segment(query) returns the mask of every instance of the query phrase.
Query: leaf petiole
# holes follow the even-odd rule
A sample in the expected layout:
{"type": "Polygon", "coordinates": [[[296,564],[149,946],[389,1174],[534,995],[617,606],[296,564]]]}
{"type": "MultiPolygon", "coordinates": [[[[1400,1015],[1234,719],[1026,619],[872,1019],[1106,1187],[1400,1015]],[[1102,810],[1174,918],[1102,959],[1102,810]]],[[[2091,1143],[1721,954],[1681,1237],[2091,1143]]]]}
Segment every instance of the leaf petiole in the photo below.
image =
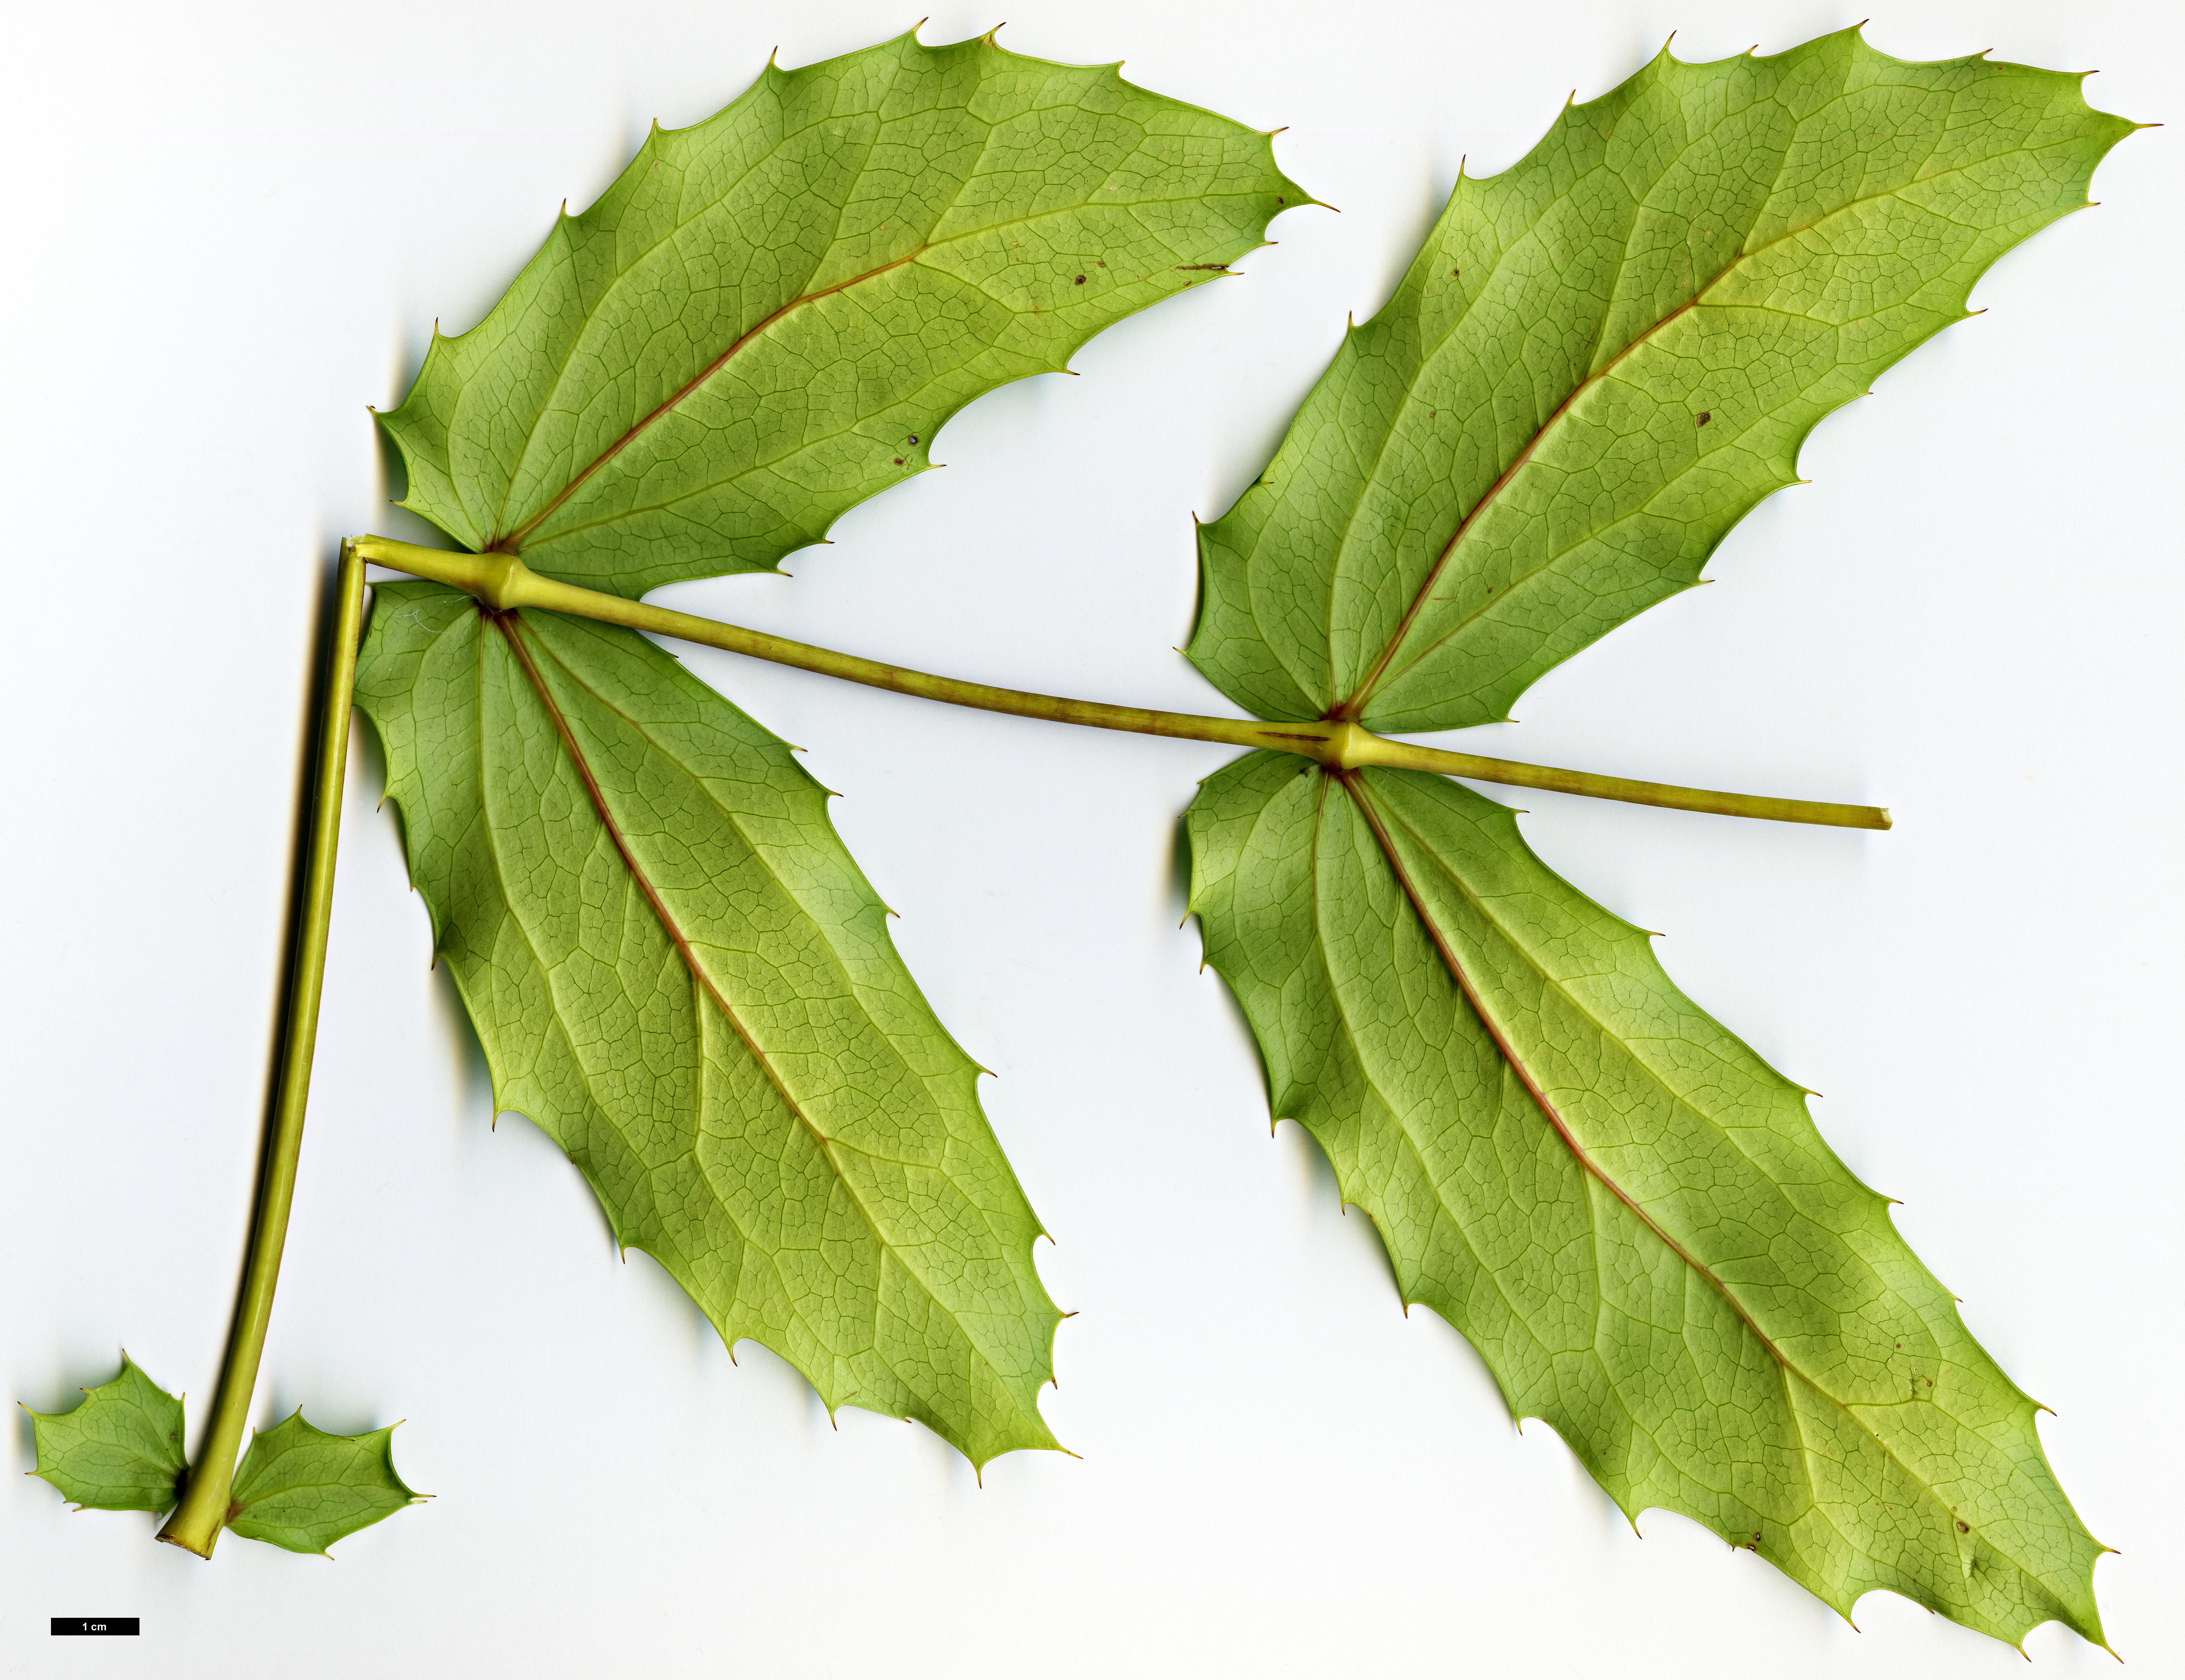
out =
{"type": "Polygon", "coordinates": [[[558,582],[534,572],[515,555],[441,550],[369,535],[352,539],[346,550],[367,562],[462,589],[498,611],[537,606],[720,649],[892,691],[970,707],[1085,726],[1294,753],[1338,772],[1372,767],[1413,769],[1493,783],[1693,812],[1830,826],[1886,830],[1892,819],[1883,808],[1715,791],[1630,779],[1421,746],[1381,737],[1350,721],[1274,722],[1226,718],[1109,705],[1005,689],[923,673],[558,582]]]}
{"type": "Polygon", "coordinates": [[[286,1001],[275,1105],[251,1230],[244,1275],[206,1435],[180,1502],[157,1538],[209,1559],[229,1514],[233,1480],[265,1342],[293,1195],[309,1088],[327,943],[350,715],[361,628],[364,557],[354,540],[343,545],[332,644],[319,697],[318,738],[309,814],[310,836],[289,990],[286,1001]]]}

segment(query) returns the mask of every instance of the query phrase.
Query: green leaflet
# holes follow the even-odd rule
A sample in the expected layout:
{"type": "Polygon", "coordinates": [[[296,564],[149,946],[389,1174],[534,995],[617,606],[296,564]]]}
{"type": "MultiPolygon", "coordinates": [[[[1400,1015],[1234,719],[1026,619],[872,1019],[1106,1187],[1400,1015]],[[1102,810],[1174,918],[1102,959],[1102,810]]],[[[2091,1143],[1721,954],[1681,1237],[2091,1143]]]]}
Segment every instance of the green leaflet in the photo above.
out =
{"type": "Polygon", "coordinates": [[[1260,483],[1200,534],[1204,600],[1189,656],[1233,700],[1269,720],[1347,716],[1387,734],[1450,728],[1497,720],[1536,678],[1627,618],[1690,586],[1731,525],[1795,476],[1798,446],[1813,425],[1933,332],[1964,316],[1969,287],[2005,249],[2084,203],[2092,169],[2134,125],[2086,107],[2076,76],[1975,59],[1923,64],[1893,60],[1845,31],[1773,57],[1686,65],[1664,53],[1622,87],[1565,114],[1530,156],[1499,177],[1464,181],[1387,307],[1347,337],[1260,483]]]}
{"type": "Polygon", "coordinates": [[[308,1425],[299,1410],[273,1428],[254,1435],[234,1478],[228,1526],[234,1532],[300,1553],[324,1555],[332,1543],[422,1499],[403,1482],[393,1466],[391,1440],[394,1426],[353,1437],[333,1436],[308,1425]]]}
{"type": "MultiPolygon", "coordinates": [[[[751,1336],[795,1363],[828,1402],[921,1419],[974,1459],[1053,1442],[1036,1409],[1057,1318],[1029,1257],[1038,1226],[975,1103],[975,1068],[941,1029],[892,951],[880,904],[834,836],[819,790],[773,739],[640,638],[539,613],[484,617],[445,589],[385,589],[362,661],[358,699],[383,734],[418,886],[495,1070],[499,1104],[529,1113],[587,1173],[622,1242],[653,1253],[730,1341],[751,1336]]],[[[539,572],[631,598],[672,580],[770,567],[860,500],[926,467],[932,433],[965,402],[1004,382],[1055,368],[1103,326],[1225,271],[1282,209],[1311,201],[1274,166],[1268,136],[1125,84],[1113,68],[1052,65],[979,40],[928,49],[911,35],[824,64],[766,73],[740,100],[693,129],[653,132],[629,167],[590,211],[561,218],[545,247],[478,328],[434,342],[412,392],[383,422],[409,469],[409,505],[473,550],[517,552],[539,572]]]]}
{"type": "Polygon", "coordinates": [[[1515,1415],[1553,1426],[1629,1516],[1653,1505],[1680,1511],[1769,1560],[1846,1616],[1863,1593],[1882,1587],[2012,1643],[2051,1618],[2101,1642],[2090,1572],[2101,1548],[2079,1521],[2049,1471],[2033,1427],[2036,1406],[1970,1338],[1946,1291],[1898,1237],[1882,1197],[1857,1181],[1811,1125],[1802,1093],[1671,986],[1643,933],[1611,915],[1549,871],[1521,841],[1513,812],[1443,779],[1395,770],[1335,775],[1257,752],[1210,777],[1188,814],[1193,896],[1210,960],[1239,998],[1266,1058],[1274,1113],[1304,1124],[1333,1162],[1344,1196],[1377,1221],[1404,1298],[1439,1311],[1481,1351],[1515,1415]]]}
{"type": "Polygon", "coordinates": [[[173,1507],[186,1464],[183,1448],[184,1417],[182,1400],[159,1388],[125,1353],[123,1368],[115,1380],[85,1392],[87,1398],[67,1413],[31,1414],[36,1445],[36,1471],[81,1508],[163,1512],[173,1507]]]}
{"type": "MultiPolygon", "coordinates": [[[[1405,1298],[1433,1306],[1481,1349],[1514,1412],[1551,1422],[1627,1512],[1667,1506],[1763,1554],[1840,1610],[1883,1587],[2012,1642],[2050,1618],[2100,1642],[2091,1568],[2098,1551],[2048,1471],[2027,1399],[1970,1339],[1945,1292],[1811,1126],[1802,1094],[1668,985],[1643,935],[1582,897],[1523,847],[1512,813],[1451,784],[1405,771],[1327,772],[1258,753],[1210,778],[1187,818],[1207,956],[1242,1002],[1266,1061],[1274,1112],[1306,1125],[1380,1231],[1405,1298]]],[[[1533,679],[1628,617],[1690,584],[1722,535],[1763,497],[1794,479],[1797,447],[1816,421],[1964,310],[1973,280],[2011,244],[2083,203],[2091,170],[2132,125],[2087,109],[2076,77],[1977,59],[1908,65],[1868,49],[1852,31],[1768,58],[1685,65],[1664,54],[1622,87],[1566,114],[1527,160],[1495,179],[1464,181],[1387,309],[1348,337],[1260,482],[1201,535],[1204,600],[1190,656],[1223,691],[1266,719],[1352,718],[1384,732],[1454,728],[1499,719],[1533,679]]]]}
{"type": "MultiPolygon", "coordinates": [[[[274,1428],[255,1436],[235,1476],[226,1526],[239,1534],[302,1553],[323,1554],[330,1544],[419,1499],[394,1472],[391,1451],[392,1426],[345,1438],[310,1426],[299,1412],[274,1428]]],[[[36,1471],[81,1508],[164,1512],[174,1507],[185,1472],[183,1403],[159,1387],[125,1355],[123,1370],[66,1414],[32,1414],[39,1454],[36,1471]]]]}
{"type": "Polygon", "coordinates": [[[1123,83],[1114,67],[1068,67],[1009,53],[985,38],[929,49],[911,36],[793,72],[774,67],[716,117],[684,131],[654,130],[629,168],[591,209],[558,220],[546,243],[480,326],[456,338],[436,338],[412,392],[383,422],[407,465],[410,506],[471,549],[518,550],[540,572],[632,598],[672,580],[771,567],[859,501],[925,468],[932,435],[958,408],[998,384],[1062,366],[1078,345],[1128,314],[1208,279],[1259,243],[1272,215],[1311,200],[1274,166],[1268,136],[1123,83]]]}
{"type": "Polygon", "coordinates": [[[360,668],[357,699],[386,747],[389,793],[403,815],[412,876],[494,1072],[497,1107],[526,1113],[562,1146],[595,1187],[619,1242],[650,1253],[685,1287],[729,1343],[749,1336],[796,1365],[827,1402],[921,1420],[978,1463],[1014,1448],[1054,1445],[1036,1406],[1059,1314],[1038,1281],[1029,1251],[1040,1229],[976,1103],[975,1067],[938,1024],[891,946],[881,905],[834,834],[821,790],[776,740],[637,634],[547,613],[487,614],[469,596],[432,584],[381,587],[360,668]]]}

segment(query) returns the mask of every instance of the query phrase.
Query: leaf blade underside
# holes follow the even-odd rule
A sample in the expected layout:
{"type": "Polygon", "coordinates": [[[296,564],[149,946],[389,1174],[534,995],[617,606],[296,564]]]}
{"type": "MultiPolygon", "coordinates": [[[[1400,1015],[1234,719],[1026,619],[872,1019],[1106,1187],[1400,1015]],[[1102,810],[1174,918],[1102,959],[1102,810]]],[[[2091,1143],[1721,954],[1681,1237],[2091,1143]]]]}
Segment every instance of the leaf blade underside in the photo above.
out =
{"type": "Polygon", "coordinates": [[[36,1460],[33,1473],[48,1481],[81,1509],[164,1512],[174,1507],[187,1466],[183,1447],[184,1415],[182,1400],[157,1387],[125,1353],[123,1368],[114,1380],[85,1392],[86,1398],[66,1413],[29,1413],[33,1421],[36,1460]]]}
{"type": "Polygon", "coordinates": [[[2087,107],[2076,76],[1979,59],[1909,64],[1875,51],[1848,30],[1775,55],[1686,65],[1664,53],[1618,88],[1565,113],[1530,156],[1497,177],[1464,180],[1386,307],[1347,336],[1260,481],[1199,534],[1203,600],[1188,656],[1230,698],[1269,720],[1348,716],[1384,733],[1425,732],[1498,721],[1537,677],[1630,617],[1695,583],[1714,547],[1755,504],[1797,479],[1797,453],[1813,426],[1935,332],[1964,316],[1970,287],[2009,247],[2078,207],[2101,155],[2136,126],[2087,107]]]}
{"type": "Polygon", "coordinates": [[[394,1465],[391,1442],[394,1425],[349,1437],[330,1434],[308,1424],[299,1409],[271,1429],[255,1433],[235,1474],[227,1527],[238,1534],[301,1554],[327,1556],[330,1545],[423,1499],[404,1483],[394,1465]]]}
{"type": "Polygon", "coordinates": [[[387,749],[388,796],[401,808],[412,877],[494,1072],[496,1108],[524,1113],[564,1147],[597,1192],[619,1243],[650,1253],[690,1293],[729,1345],[749,1336],[796,1366],[826,1401],[922,1420],[980,1465],[1003,1450],[1055,1445],[1037,1409],[1059,1314],[1039,1283],[1030,1250],[1040,1228],[976,1102],[976,1067],[941,1027],[892,948],[882,907],[834,834],[821,790],[773,737],[634,633],[547,613],[486,614],[468,596],[433,584],[383,585],[360,666],[358,700],[387,749]]]}
{"type": "MultiPolygon", "coordinates": [[[[1554,1426],[1628,1515],[1663,1505],[1763,1554],[1847,1616],[1861,1593],[1884,1587],[2010,1642],[2052,1618],[2100,1643],[2091,1570],[2099,1551],[2048,1470],[2028,1400],[1977,1345],[1871,1192],[1826,1149],[1794,1087],[1670,986],[1643,935],[1582,897],[1524,847],[1512,813],[1454,784],[1405,771],[1324,772],[1256,754],[1208,779],[1186,818],[1206,957],[1240,1000],[1264,1058],[1273,1113],[1304,1123],[1378,1228],[1405,1301],[1430,1304],[1479,1348],[1514,1413],[1554,1426]]],[[[1463,181],[1386,309],[1348,335],[1260,480],[1201,534],[1202,600],[1189,656],[1224,693],[1267,720],[1350,717],[1387,733],[1495,722],[1538,676],[1644,608],[1690,586],[1730,527],[1794,474],[1805,433],[1964,308],[1970,286],[2004,249],[2083,203],[2094,165],[2133,125],[2087,108],[2076,77],[1978,59],[1908,65],[1869,49],[1852,30],[1779,54],[1687,66],[1664,53],[1626,84],[1565,114],[1527,159],[1492,180],[1463,181]]]]}
{"type": "Polygon", "coordinates": [[[1794,1086],[1674,990],[1640,931],[1555,877],[1522,842],[1512,812],[1440,778],[1379,769],[1338,777],[1256,753],[1210,777],[1188,816],[1193,896],[1210,963],[1240,1001],[1265,1058],[1273,1113],[1304,1124],[1333,1164],[1344,1198],[1375,1220],[1405,1301],[1431,1306],[1478,1348],[1514,1414],[1552,1426],[1629,1517],[1652,1505],[1679,1511],[1764,1556],[1847,1617],[1863,1593],[1885,1588],[2011,1644],[2052,1618],[2101,1643],[2091,1573],[2099,1551],[2048,1470],[2034,1425],[2035,1407],[1970,1337],[1950,1297],[1897,1236],[1882,1198],[1827,1150],[1794,1086]]]}
{"type": "Polygon", "coordinates": [[[433,343],[411,393],[381,421],[409,469],[408,505],[472,550],[506,549],[549,576],[632,598],[672,580],[764,568],[814,541],[850,506],[926,467],[933,433],[965,402],[1004,382],[1061,367],[1082,342],[1127,314],[1206,281],[1260,243],[1271,216],[1311,200],[1274,166],[1269,136],[1124,83],[1113,66],[1068,67],[1008,53],[986,38],[926,48],[913,35],[793,72],[770,64],[752,88],[712,119],[680,131],[655,128],[629,168],[588,211],[559,219],[545,245],[477,328],[433,343]]]}

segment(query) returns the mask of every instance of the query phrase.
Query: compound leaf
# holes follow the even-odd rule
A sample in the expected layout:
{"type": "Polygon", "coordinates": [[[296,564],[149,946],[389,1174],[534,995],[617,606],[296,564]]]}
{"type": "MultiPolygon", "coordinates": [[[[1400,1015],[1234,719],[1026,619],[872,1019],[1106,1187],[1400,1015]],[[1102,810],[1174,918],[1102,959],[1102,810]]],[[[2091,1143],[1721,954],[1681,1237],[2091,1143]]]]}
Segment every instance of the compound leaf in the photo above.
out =
{"type": "Polygon", "coordinates": [[[32,1413],[36,1454],[35,1474],[47,1480],[81,1508],[163,1512],[174,1507],[185,1468],[183,1402],[159,1387],[126,1355],[118,1377],[86,1393],[87,1398],[65,1414],[32,1413]]]}
{"type": "MultiPolygon", "coordinates": [[[[1210,778],[1188,814],[1193,897],[1210,960],[1241,1001],[1265,1060],[1274,1113],[1305,1125],[1379,1230],[1405,1300],[1431,1305],[1480,1349],[1515,1414],[1548,1420],[1629,1515],[1665,1506],[1757,1551],[1842,1612],[1880,1587],[2012,1642],[2052,1618],[2100,1642],[2091,1569],[2099,1551],[2045,1462],[2029,1400],[1970,1337],[1949,1296],[1895,1232],[1885,1203],[1827,1150],[1794,1086],[1673,988],[1641,934],[1584,898],[1530,854],[1510,812],[1447,781],[1405,771],[1333,771],[1257,753],[1210,778]]],[[[1201,536],[1204,595],[1192,657],[1229,695],[1271,720],[1351,717],[1383,729],[1443,728],[1495,720],[1533,678],[1644,607],[1688,586],[1730,526],[1793,474],[1798,443],[1819,417],[1963,310],[1968,287],[2003,249],[2083,202],[2090,170],[2132,125],[2087,109],[2075,77],[1981,60],[1906,65],[1842,33],[1771,58],[1687,66],[1668,57],[1562,120],[1528,159],[1500,178],[1464,181],[1387,310],[1349,336],[1260,483],[1201,536]]]]}
{"type": "Polygon", "coordinates": [[[592,1183],[619,1243],[651,1253],[690,1293],[728,1342],[757,1339],[800,1369],[827,1402],[921,1420],[974,1460],[1053,1443],[1036,1408],[1059,1315],[1037,1280],[1030,1250],[1040,1228],[976,1102],[975,1065],[936,1021],[891,944],[884,908],[832,831],[822,790],[780,742],[635,633],[545,612],[494,613],[437,584],[382,588],[360,662],[357,698],[386,747],[388,792],[403,815],[411,874],[493,1070],[497,1108],[523,1112],[554,1137],[592,1183]]]}
{"type": "Polygon", "coordinates": [[[2009,248],[2084,203],[2091,170],[2134,124],[2087,109],[2076,76],[1981,59],[1907,64],[1866,47],[1854,30],[1774,56],[1686,65],[1664,53],[1629,82],[1563,116],[1531,155],[1500,176],[1463,181],[1387,307],[1350,333],[1260,481],[1200,535],[1204,600],[1189,656],[1232,700],[1270,720],[1350,717],[1385,733],[1445,729],[1495,721],[1538,676],[1642,610],[1690,586],[1727,531],[1766,495],[1795,481],[1797,449],[1813,426],[1925,339],[1959,318],[1973,282],[2009,248]]]}
{"type": "Polygon", "coordinates": [[[713,118],[684,131],[654,130],[627,170],[592,208],[558,220],[546,243],[483,321],[458,338],[436,338],[413,390],[383,422],[408,466],[408,505],[471,549],[514,550],[543,573],[632,598],[670,580],[771,567],[859,501],[925,468],[933,433],[961,405],[998,384],[1056,368],[1101,327],[1213,276],[1261,242],[1269,219],[1310,198],[1275,168],[1268,136],[1123,82],[1115,67],[1070,67],[1013,54],[986,38],[927,48],[911,36],[793,72],[770,64],[751,90],[713,118]]]}
{"type": "Polygon", "coordinates": [[[308,1424],[299,1411],[271,1429],[254,1434],[234,1477],[227,1526],[238,1534],[304,1554],[325,1554],[330,1544],[423,1499],[404,1483],[394,1468],[391,1448],[393,1426],[352,1437],[332,1436],[308,1424]]]}

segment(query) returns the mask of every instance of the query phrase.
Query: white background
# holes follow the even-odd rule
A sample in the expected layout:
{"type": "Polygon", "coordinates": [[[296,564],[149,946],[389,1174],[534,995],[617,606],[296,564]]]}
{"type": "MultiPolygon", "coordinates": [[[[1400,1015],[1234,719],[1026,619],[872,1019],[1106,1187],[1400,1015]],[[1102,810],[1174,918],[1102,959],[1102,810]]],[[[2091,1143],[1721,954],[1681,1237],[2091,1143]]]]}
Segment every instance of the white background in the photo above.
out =
{"type": "MultiPolygon", "coordinates": [[[[695,650],[692,667],[808,753],[942,1019],[998,1077],[983,1086],[993,1122],[1056,1242],[1038,1261],[1065,1323],[1051,1424],[1081,1457],[966,1463],[918,1427],[847,1410],[833,1428],[802,1380],[764,1350],[736,1364],[650,1261],[621,1262],[573,1169],[520,1119],[492,1128],[483,1066],[409,893],[379,765],[354,751],[317,1080],[287,1268],[255,1412],[346,1432],[405,1417],[397,1456],[436,1499],[337,1548],[336,1564],[228,1538],[209,1566],[135,1515],[70,1514],[46,1483],[0,1480],[0,1672],[269,1676],[2015,1676],[2001,1644],[1871,1595],[1862,1631],[1681,1518],[1651,1514],[1642,1540],[1542,1426],[1513,1429],[1479,1361],[1444,1323],[1400,1311],[1370,1229],[1294,1125],[1269,1136],[1256,1056],[1182,928],[1176,816],[1225,751],[945,710],[695,650]],[[53,1640],[52,1615],[137,1615],[138,1641],[53,1640]]],[[[699,120],[740,91],[776,45],[791,66],[870,44],[910,21],[902,6],[777,4],[16,6],[6,28],[4,751],[4,1393],[42,1410],[111,1376],[124,1345],[160,1382],[209,1400],[239,1259],[260,1131],[315,615],[338,539],[366,529],[433,540],[387,503],[367,404],[391,404],[413,376],[435,318],[466,328],[491,304],[567,200],[588,204],[656,118],[699,120]]],[[[1527,795],[1527,834],[1551,863],[1619,913],[1667,932],[1671,974],[1801,1081],[1823,1129],[1903,1225],[2002,1362],[2054,1409],[2044,1440],[2090,1527],[2110,1635],[2143,1675],[2185,1665],[2178,1276],[2179,556],[2182,223],[2176,127],[2136,137],[2096,181],[2104,206],[2008,256],[1975,294],[1989,312],[1921,350],[1825,425],[1788,491],[1748,519],[1700,589],[1652,612],[1542,682],[1476,749],[1587,768],[1894,808],[1886,835],[1806,830],[1527,795]]],[[[679,587],[672,603],[815,640],[1006,684],[1181,709],[1229,710],[1171,650],[1187,636],[1194,591],[1189,515],[1212,516],[1252,479],[1353,312],[1378,308],[1467,155],[1477,174],[1522,156],[1573,90],[1589,98],[1634,71],[1674,29],[1687,59],[1718,57],[1855,23],[1869,0],[1310,6],[1280,0],[1010,0],[1015,50],[1087,63],[1261,126],[1288,170],[1340,209],[1285,215],[1277,246],[976,406],[942,435],[944,471],[857,511],[787,578],[679,587]]],[[[2179,14],[2160,0],[1890,5],[1869,38],[1903,58],[1997,55],[2097,70],[2095,103],[2140,120],[2185,119],[2179,14]]],[[[2113,1672],[2110,1657],[2050,1626],[2034,1660],[2059,1677],[2113,1672]]],[[[938,0],[930,42],[998,20],[938,0]]]]}

